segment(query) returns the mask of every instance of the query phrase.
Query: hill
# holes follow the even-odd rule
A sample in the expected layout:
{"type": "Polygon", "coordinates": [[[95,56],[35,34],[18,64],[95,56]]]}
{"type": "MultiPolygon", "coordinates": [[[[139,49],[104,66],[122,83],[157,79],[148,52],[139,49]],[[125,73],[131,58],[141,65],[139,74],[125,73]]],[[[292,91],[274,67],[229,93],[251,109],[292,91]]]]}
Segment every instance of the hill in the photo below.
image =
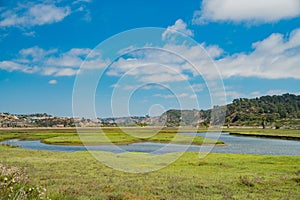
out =
{"type": "Polygon", "coordinates": [[[261,126],[262,124],[278,128],[285,126],[285,127],[296,126],[300,127],[300,96],[292,94],[284,94],[282,95],[264,96],[257,98],[250,99],[244,98],[234,99],[233,102],[225,106],[214,106],[214,112],[215,116],[211,117],[212,113],[212,109],[206,110],[179,110],[173,109],[167,111],[160,116],[155,117],[151,117],[147,115],[142,117],[129,117],[94,119],[95,120],[80,118],[57,117],[45,114],[37,114],[15,115],[7,113],[0,113],[0,127],[74,127],[75,125],[84,127],[107,126],[155,126],[159,125],[164,126],[195,126],[205,127],[211,125],[241,126],[261,126]],[[223,118],[219,116],[224,116],[223,118]]]}
{"type": "MultiPolygon", "coordinates": [[[[224,125],[233,126],[259,126],[263,124],[269,126],[273,126],[278,128],[282,126],[296,126],[300,125],[300,96],[292,94],[284,94],[282,95],[264,96],[257,98],[250,99],[244,98],[234,99],[233,102],[225,106],[215,106],[215,109],[221,112],[226,110],[225,121],[224,125]]],[[[165,121],[167,126],[190,125],[195,125],[206,126],[210,124],[211,116],[211,109],[207,110],[170,110],[162,114],[161,121],[165,121]]],[[[222,123],[222,119],[214,118],[214,124],[222,123]]]]}
{"type": "Polygon", "coordinates": [[[292,94],[282,94],[284,95],[263,96],[259,98],[249,99],[244,98],[236,99],[230,104],[227,105],[226,122],[230,124],[249,125],[259,125],[262,121],[266,121],[266,123],[274,123],[278,126],[286,124],[286,125],[295,123],[299,122],[300,116],[300,96],[292,94]]]}

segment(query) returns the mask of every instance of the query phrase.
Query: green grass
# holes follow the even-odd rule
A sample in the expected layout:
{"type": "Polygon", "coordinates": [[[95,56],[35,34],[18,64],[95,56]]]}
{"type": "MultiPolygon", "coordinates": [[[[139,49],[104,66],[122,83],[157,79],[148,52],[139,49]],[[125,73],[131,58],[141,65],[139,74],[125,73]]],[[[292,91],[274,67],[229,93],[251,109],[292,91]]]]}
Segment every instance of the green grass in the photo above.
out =
{"type": "MultiPolygon", "coordinates": [[[[52,199],[153,199],[300,199],[300,156],[264,156],[256,155],[210,154],[204,158],[200,158],[198,153],[188,152],[175,162],[160,170],[143,174],[134,174],[118,171],[108,167],[98,161],[88,152],[77,152],[71,153],[38,151],[0,146],[0,164],[7,166],[15,166],[22,169],[29,177],[32,185],[38,185],[47,188],[47,195],[52,199]]],[[[74,129],[37,129],[27,130],[13,129],[11,130],[0,130],[0,140],[12,138],[19,138],[27,140],[35,139],[54,144],[80,144],[80,139],[74,129]]],[[[128,143],[139,141],[170,142],[176,134],[177,128],[162,129],[158,134],[156,129],[147,129],[125,128],[124,132],[116,128],[103,128],[104,132],[109,139],[116,143],[128,143]]],[[[281,135],[299,135],[299,131],[295,130],[245,129],[226,129],[223,131],[246,133],[281,135]]],[[[106,152],[98,152],[97,154],[104,157],[137,157],[133,163],[122,163],[128,167],[150,167],[139,159],[140,154],[131,153],[118,155],[106,152]]],[[[107,139],[100,135],[89,131],[93,129],[83,129],[82,139],[89,144],[98,143],[106,143],[107,139]]],[[[155,167],[166,166],[165,154],[157,157],[158,162],[150,163],[155,167]]],[[[178,135],[177,143],[185,143],[190,139],[185,135],[178,135]]],[[[203,141],[203,137],[196,137],[193,142],[200,145],[203,141]]],[[[182,132],[190,132],[192,129],[187,129],[182,132]]],[[[147,154],[149,158],[154,157],[147,154]]]]}
{"type": "Polygon", "coordinates": [[[53,128],[47,129],[43,129],[45,128],[40,129],[36,128],[37,129],[24,129],[13,128],[9,129],[0,129],[0,141],[11,139],[19,138],[23,140],[42,140],[46,138],[48,138],[60,136],[66,136],[77,135],[76,129],[51,129],[53,128]]]}
{"type": "MultiPolygon", "coordinates": [[[[19,138],[23,140],[40,140],[45,143],[52,144],[77,145],[81,145],[84,143],[85,145],[104,144],[114,143],[115,144],[128,144],[138,142],[157,142],[168,143],[170,142],[178,144],[189,144],[191,143],[196,145],[209,144],[225,144],[221,141],[217,141],[212,139],[208,139],[204,140],[204,138],[199,136],[194,137],[177,133],[178,130],[173,128],[163,129],[162,130],[153,128],[127,128],[123,129],[117,128],[99,128],[97,129],[80,129],[80,136],[77,134],[76,129],[35,129],[37,130],[30,129],[10,130],[6,132],[3,130],[0,131],[0,141],[4,140],[9,139],[19,138]]],[[[196,130],[188,129],[182,129],[181,132],[190,132],[196,130]]]]}
{"type": "Polygon", "coordinates": [[[300,141],[300,130],[294,129],[264,129],[250,128],[244,129],[242,128],[238,129],[230,128],[226,128],[228,129],[223,129],[223,132],[227,132],[234,133],[242,135],[248,135],[259,136],[263,136],[267,137],[269,136],[281,138],[288,137],[290,137],[290,139],[299,139],[300,141]]]}
{"type": "MultiPolygon", "coordinates": [[[[195,129],[187,128],[177,129],[179,128],[165,128],[161,130],[153,128],[127,128],[122,129],[116,128],[81,129],[80,138],[75,129],[20,129],[0,130],[0,141],[17,138],[24,140],[40,140],[45,143],[51,144],[78,145],[82,145],[83,140],[85,145],[104,144],[112,143],[117,144],[128,144],[136,142],[157,142],[168,143],[172,141],[172,143],[183,144],[191,143],[196,145],[207,144],[224,144],[223,142],[210,139],[205,140],[199,136],[195,137],[192,142],[192,137],[187,135],[178,135],[176,131],[185,132],[195,132],[195,129]]],[[[300,130],[286,129],[261,129],[253,128],[241,129],[227,128],[222,131],[242,135],[268,137],[276,137],[284,139],[293,139],[300,140],[300,130]]],[[[198,129],[197,132],[206,132],[208,129],[198,129]]]]}
{"type": "Polygon", "coordinates": [[[78,152],[70,153],[39,151],[29,150],[0,146],[0,163],[11,166],[16,166],[24,170],[35,185],[40,185],[47,188],[47,194],[52,199],[299,199],[300,195],[300,157],[277,156],[241,155],[219,154],[210,154],[202,160],[197,153],[185,153],[182,157],[172,164],[161,170],[144,174],[133,174],[117,171],[106,166],[93,158],[89,152],[78,152]]]}

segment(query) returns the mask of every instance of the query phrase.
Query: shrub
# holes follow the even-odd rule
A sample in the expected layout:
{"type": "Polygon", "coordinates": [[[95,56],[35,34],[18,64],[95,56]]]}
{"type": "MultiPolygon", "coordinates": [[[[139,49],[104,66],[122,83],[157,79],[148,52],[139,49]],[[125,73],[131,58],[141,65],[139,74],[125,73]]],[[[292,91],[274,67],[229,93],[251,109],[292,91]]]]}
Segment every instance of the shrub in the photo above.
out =
{"type": "Polygon", "coordinates": [[[263,179],[264,178],[256,177],[252,177],[252,178],[248,176],[240,176],[239,180],[240,184],[250,187],[254,187],[257,183],[262,183],[263,179]]]}
{"type": "Polygon", "coordinates": [[[251,179],[247,176],[240,176],[240,183],[247,186],[252,187],[255,185],[253,180],[251,179]]]}
{"type": "Polygon", "coordinates": [[[30,185],[29,180],[29,179],[22,170],[21,170],[16,167],[11,167],[5,166],[0,164],[0,200],[13,199],[23,200],[32,199],[49,199],[46,195],[46,189],[42,187],[30,185]]]}

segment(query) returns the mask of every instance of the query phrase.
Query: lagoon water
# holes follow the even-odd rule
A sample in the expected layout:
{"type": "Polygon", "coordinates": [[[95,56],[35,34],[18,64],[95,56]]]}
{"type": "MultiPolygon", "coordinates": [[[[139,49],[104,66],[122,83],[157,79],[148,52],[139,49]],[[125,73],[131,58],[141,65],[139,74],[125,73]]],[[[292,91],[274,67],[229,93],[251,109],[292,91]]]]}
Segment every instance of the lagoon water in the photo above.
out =
{"type": "Polygon", "coordinates": [[[16,139],[1,142],[1,144],[7,144],[27,149],[42,150],[50,151],[69,152],[91,150],[107,151],[115,153],[130,152],[141,152],[155,154],[160,154],[174,152],[181,152],[185,151],[198,152],[214,152],[221,153],[244,154],[278,155],[283,155],[300,156],[300,141],[289,140],[273,139],[255,137],[239,136],[230,135],[229,133],[182,133],[180,134],[197,135],[208,138],[218,139],[224,141],[228,146],[205,146],[168,144],[148,142],[136,143],[125,145],[104,145],[84,147],[84,146],[55,145],[44,144],[37,140],[31,141],[24,141],[16,139]]]}
{"type": "MultiPolygon", "coordinates": [[[[222,133],[219,138],[216,137],[220,134],[210,133],[204,133],[208,138],[212,138],[221,140],[225,142],[228,146],[215,146],[212,151],[213,152],[223,153],[246,154],[250,154],[273,155],[287,155],[300,156],[300,141],[291,140],[273,139],[257,137],[243,136],[239,136],[231,135],[228,133],[222,133]]],[[[203,136],[203,134],[199,134],[197,135],[203,136]]]]}

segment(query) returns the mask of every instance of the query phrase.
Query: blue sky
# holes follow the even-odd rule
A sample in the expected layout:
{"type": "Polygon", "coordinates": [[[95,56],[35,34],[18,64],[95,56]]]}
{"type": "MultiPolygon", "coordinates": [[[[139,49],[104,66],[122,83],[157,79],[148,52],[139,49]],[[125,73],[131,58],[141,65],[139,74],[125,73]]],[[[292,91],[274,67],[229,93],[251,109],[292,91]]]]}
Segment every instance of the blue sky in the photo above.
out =
{"type": "MultiPolygon", "coordinates": [[[[0,1],[0,91],[1,95],[0,112],[21,113],[47,113],[60,116],[72,116],[72,102],[82,109],[76,110],[76,115],[91,116],[84,111],[94,108],[97,117],[136,115],[157,115],[170,108],[193,109],[205,109],[211,107],[226,95],[225,102],[230,102],[235,98],[244,97],[251,98],[259,96],[288,93],[300,94],[300,4],[299,0],[241,0],[237,1],[227,0],[195,0],[191,1],[177,0],[131,0],[127,1],[85,0],[69,1],[65,0],[49,1],[13,1],[0,1]],[[84,81],[97,80],[91,85],[97,89],[89,91],[94,94],[89,98],[75,93],[80,99],[74,99],[74,85],[79,80],[84,81]],[[159,27],[164,29],[149,29],[124,33],[124,31],[144,27],[159,27]],[[195,71],[180,55],[195,65],[195,71]],[[224,91],[219,91],[221,87],[224,83],[224,91]],[[84,67],[78,75],[80,66],[84,67]],[[114,60],[112,55],[117,55],[117,59],[114,60]],[[211,95],[215,100],[211,101],[211,95]],[[143,50],[133,50],[138,48],[143,50]]],[[[92,86],[87,84],[83,88],[92,86]]]]}

